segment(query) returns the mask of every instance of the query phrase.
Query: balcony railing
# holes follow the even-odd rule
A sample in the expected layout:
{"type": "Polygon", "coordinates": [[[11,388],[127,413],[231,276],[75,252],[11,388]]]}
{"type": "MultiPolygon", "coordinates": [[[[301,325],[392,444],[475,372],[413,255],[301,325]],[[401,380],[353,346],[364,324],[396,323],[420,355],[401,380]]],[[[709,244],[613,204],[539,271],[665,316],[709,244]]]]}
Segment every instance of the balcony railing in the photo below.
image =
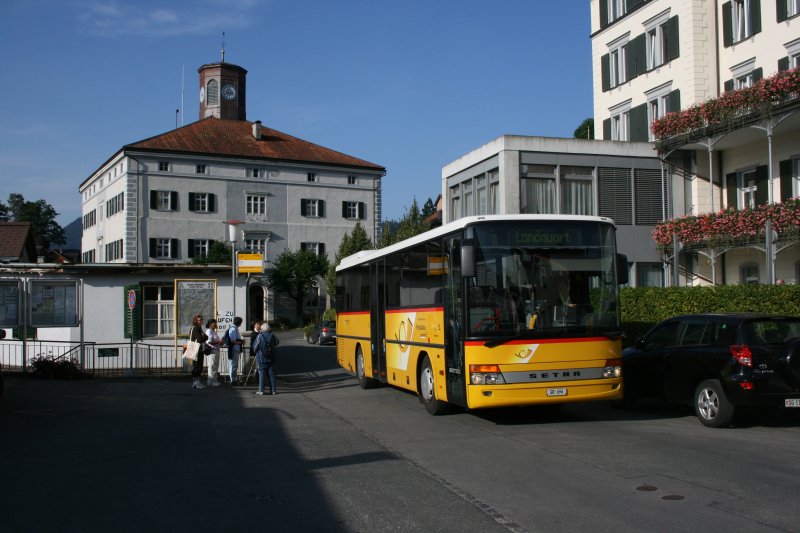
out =
{"type": "Polygon", "coordinates": [[[699,139],[733,130],[791,109],[800,105],[800,66],[757,81],[750,87],[726,92],[717,98],[690,107],[681,111],[669,113],[650,124],[658,149],[678,146],[699,139]]]}

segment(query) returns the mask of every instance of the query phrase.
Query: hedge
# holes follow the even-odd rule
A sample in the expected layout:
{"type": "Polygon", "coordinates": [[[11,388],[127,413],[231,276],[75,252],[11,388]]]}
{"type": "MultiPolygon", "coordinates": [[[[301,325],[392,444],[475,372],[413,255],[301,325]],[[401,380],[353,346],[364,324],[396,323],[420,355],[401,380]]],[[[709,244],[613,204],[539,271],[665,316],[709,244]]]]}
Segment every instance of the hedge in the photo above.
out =
{"type": "Polygon", "coordinates": [[[748,312],[786,314],[800,316],[800,285],[725,285],[719,286],[655,288],[654,287],[626,288],[620,289],[620,300],[622,329],[625,335],[624,344],[627,346],[653,326],[663,320],[677,315],[710,312],[748,312]]]}

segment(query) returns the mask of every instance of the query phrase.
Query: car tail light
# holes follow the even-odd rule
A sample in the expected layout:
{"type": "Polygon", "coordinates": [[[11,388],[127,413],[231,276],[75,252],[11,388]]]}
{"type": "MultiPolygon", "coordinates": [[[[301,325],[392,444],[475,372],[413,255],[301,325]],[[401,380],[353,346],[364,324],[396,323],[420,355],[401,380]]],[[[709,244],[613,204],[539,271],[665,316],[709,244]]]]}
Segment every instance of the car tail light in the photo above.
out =
{"type": "Polygon", "coordinates": [[[752,353],[750,349],[747,345],[731,345],[729,349],[734,358],[740,365],[748,367],[752,367],[752,353]]]}
{"type": "Polygon", "coordinates": [[[328,333],[329,331],[330,330],[326,327],[324,328],[322,328],[322,332],[324,333],[328,333]]]}
{"type": "Polygon", "coordinates": [[[744,390],[752,390],[754,389],[754,385],[752,382],[748,381],[742,381],[744,382],[739,382],[738,385],[744,390]]]}

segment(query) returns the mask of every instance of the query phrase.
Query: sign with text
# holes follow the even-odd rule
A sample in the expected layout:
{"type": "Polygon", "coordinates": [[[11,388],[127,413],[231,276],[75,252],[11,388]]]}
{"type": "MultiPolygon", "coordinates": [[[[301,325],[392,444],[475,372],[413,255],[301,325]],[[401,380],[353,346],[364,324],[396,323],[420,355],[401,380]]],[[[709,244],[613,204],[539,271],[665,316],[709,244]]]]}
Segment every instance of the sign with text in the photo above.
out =
{"type": "Polygon", "coordinates": [[[241,273],[263,273],[263,256],[259,253],[254,254],[250,253],[238,253],[238,271],[241,273]]]}
{"type": "Polygon", "coordinates": [[[22,293],[19,281],[0,281],[0,327],[19,327],[21,324],[20,317],[21,319],[20,310],[22,305],[21,300],[22,293]]]}
{"type": "Polygon", "coordinates": [[[199,313],[204,319],[204,327],[207,320],[215,317],[216,301],[216,280],[183,280],[175,279],[176,323],[176,337],[181,338],[187,337],[192,326],[192,318],[199,313]]]}
{"type": "Polygon", "coordinates": [[[34,327],[78,327],[78,281],[57,282],[46,280],[31,280],[30,285],[30,319],[29,326],[34,327]]]}

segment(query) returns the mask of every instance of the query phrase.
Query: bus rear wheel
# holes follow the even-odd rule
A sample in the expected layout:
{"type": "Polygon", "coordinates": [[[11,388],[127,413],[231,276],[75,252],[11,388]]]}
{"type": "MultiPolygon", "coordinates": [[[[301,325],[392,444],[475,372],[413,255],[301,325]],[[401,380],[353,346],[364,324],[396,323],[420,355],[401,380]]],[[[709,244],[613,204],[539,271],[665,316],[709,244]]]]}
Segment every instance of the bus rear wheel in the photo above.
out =
{"type": "Polygon", "coordinates": [[[356,369],[357,375],[359,382],[359,386],[363,389],[368,389],[373,388],[377,385],[377,381],[373,379],[366,376],[365,372],[364,357],[362,351],[360,347],[358,347],[356,353],[356,369]]]}
{"type": "Polygon", "coordinates": [[[419,381],[419,399],[426,409],[431,415],[440,415],[448,412],[448,403],[436,398],[435,387],[435,377],[429,357],[426,355],[423,360],[420,368],[419,381]]]}

